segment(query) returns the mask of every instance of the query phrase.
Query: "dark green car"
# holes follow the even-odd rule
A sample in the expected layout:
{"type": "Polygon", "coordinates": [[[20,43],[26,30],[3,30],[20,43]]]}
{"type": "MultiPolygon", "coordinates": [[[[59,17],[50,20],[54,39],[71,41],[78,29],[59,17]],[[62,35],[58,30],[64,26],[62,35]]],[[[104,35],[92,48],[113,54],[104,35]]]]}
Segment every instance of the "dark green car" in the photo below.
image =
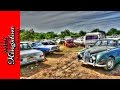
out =
{"type": "Polygon", "coordinates": [[[96,41],[96,42],[92,47],[86,48],[80,51],[77,56],[79,62],[80,61],[84,63],[82,64],[94,65],[92,66],[102,67],[106,70],[112,70],[117,63],[120,62],[120,38],[113,38],[109,39],[104,39],[96,41]]]}

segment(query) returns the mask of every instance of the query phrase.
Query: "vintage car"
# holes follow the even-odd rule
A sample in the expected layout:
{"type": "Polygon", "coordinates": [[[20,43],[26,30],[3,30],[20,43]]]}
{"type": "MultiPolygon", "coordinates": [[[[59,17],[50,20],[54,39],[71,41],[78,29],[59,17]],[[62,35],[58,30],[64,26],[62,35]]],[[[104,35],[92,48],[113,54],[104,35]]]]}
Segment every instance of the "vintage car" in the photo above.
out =
{"type": "Polygon", "coordinates": [[[58,44],[63,44],[65,40],[63,39],[57,39],[56,42],[58,44]]]}
{"type": "Polygon", "coordinates": [[[34,49],[40,50],[44,52],[45,54],[56,51],[59,51],[59,46],[57,45],[44,45],[40,42],[33,42],[32,44],[31,42],[31,47],[34,49]]]}
{"type": "Polygon", "coordinates": [[[47,40],[40,42],[44,45],[56,45],[56,43],[54,41],[50,40],[47,40]]]}
{"type": "Polygon", "coordinates": [[[103,39],[96,41],[96,44],[95,42],[94,46],[87,48],[84,49],[79,52],[77,56],[79,62],[80,61],[84,63],[82,64],[94,65],[92,66],[102,67],[106,70],[112,70],[117,63],[120,62],[120,39],[118,38],[113,38],[111,39],[103,39]]]}
{"type": "Polygon", "coordinates": [[[20,58],[21,62],[20,60],[20,66],[25,65],[36,62],[40,61],[44,61],[45,59],[45,57],[42,51],[33,49],[31,48],[28,42],[20,42],[20,58]]]}
{"type": "Polygon", "coordinates": [[[65,39],[64,46],[69,47],[70,47],[70,48],[74,46],[73,39],[67,39],[66,41],[65,39]]]}
{"type": "Polygon", "coordinates": [[[73,42],[78,45],[84,45],[84,39],[82,38],[76,38],[76,40],[75,38],[73,42]]]}

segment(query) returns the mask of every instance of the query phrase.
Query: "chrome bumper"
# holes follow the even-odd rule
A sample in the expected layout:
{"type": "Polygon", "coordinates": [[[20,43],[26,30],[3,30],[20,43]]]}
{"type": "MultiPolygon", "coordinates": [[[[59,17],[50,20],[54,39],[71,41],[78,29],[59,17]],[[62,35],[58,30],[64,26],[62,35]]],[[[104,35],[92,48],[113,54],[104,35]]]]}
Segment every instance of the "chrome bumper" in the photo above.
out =
{"type": "Polygon", "coordinates": [[[91,65],[95,67],[95,66],[98,67],[105,67],[107,65],[100,65],[95,63],[85,62],[82,60],[78,60],[80,61],[84,64],[89,65],[91,65]]]}

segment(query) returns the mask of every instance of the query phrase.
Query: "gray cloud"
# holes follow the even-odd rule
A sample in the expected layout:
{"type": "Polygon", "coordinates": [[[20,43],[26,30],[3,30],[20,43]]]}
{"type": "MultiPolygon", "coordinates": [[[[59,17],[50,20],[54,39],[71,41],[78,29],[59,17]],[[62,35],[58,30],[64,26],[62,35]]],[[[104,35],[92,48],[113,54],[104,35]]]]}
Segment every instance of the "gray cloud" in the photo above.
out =
{"type": "Polygon", "coordinates": [[[91,30],[95,28],[99,28],[106,31],[107,30],[111,28],[111,27],[118,28],[120,27],[120,12],[118,11],[21,11],[21,28],[34,28],[35,31],[42,32],[52,31],[59,32],[62,30],[66,29],[70,29],[71,31],[78,32],[79,30],[83,30],[87,31],[91,30]]]}

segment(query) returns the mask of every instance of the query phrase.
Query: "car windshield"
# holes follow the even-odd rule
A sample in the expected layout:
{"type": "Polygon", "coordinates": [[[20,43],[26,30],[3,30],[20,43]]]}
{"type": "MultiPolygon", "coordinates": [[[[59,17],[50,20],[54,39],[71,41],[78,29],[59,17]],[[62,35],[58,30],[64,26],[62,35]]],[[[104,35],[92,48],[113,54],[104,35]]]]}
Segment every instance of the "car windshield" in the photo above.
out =
{"type": "Polygon", "coordinates": [[[27,50],[31,49],[31,48],[28,43],[20,43],[20,50],[27,50]]]}
{"type": "Polygon", "coordinates": [[[90,36],[86,36],[86,40],[98,39],[98,35],[88,35],[90,36]]]}
{"type": "Polygon", "coordinates": [[[39,42],[40,43],[32,43],[31,47],[32,45],[32,47],[36,46],[40,46],[43,45],[43,44],[39,42]]]}
{"type": "Polygon", "coordinates": [[[117,45],[117,41],[115,40],[98,40],[95,44],[95,46],[116,46],[117,45]]]}

